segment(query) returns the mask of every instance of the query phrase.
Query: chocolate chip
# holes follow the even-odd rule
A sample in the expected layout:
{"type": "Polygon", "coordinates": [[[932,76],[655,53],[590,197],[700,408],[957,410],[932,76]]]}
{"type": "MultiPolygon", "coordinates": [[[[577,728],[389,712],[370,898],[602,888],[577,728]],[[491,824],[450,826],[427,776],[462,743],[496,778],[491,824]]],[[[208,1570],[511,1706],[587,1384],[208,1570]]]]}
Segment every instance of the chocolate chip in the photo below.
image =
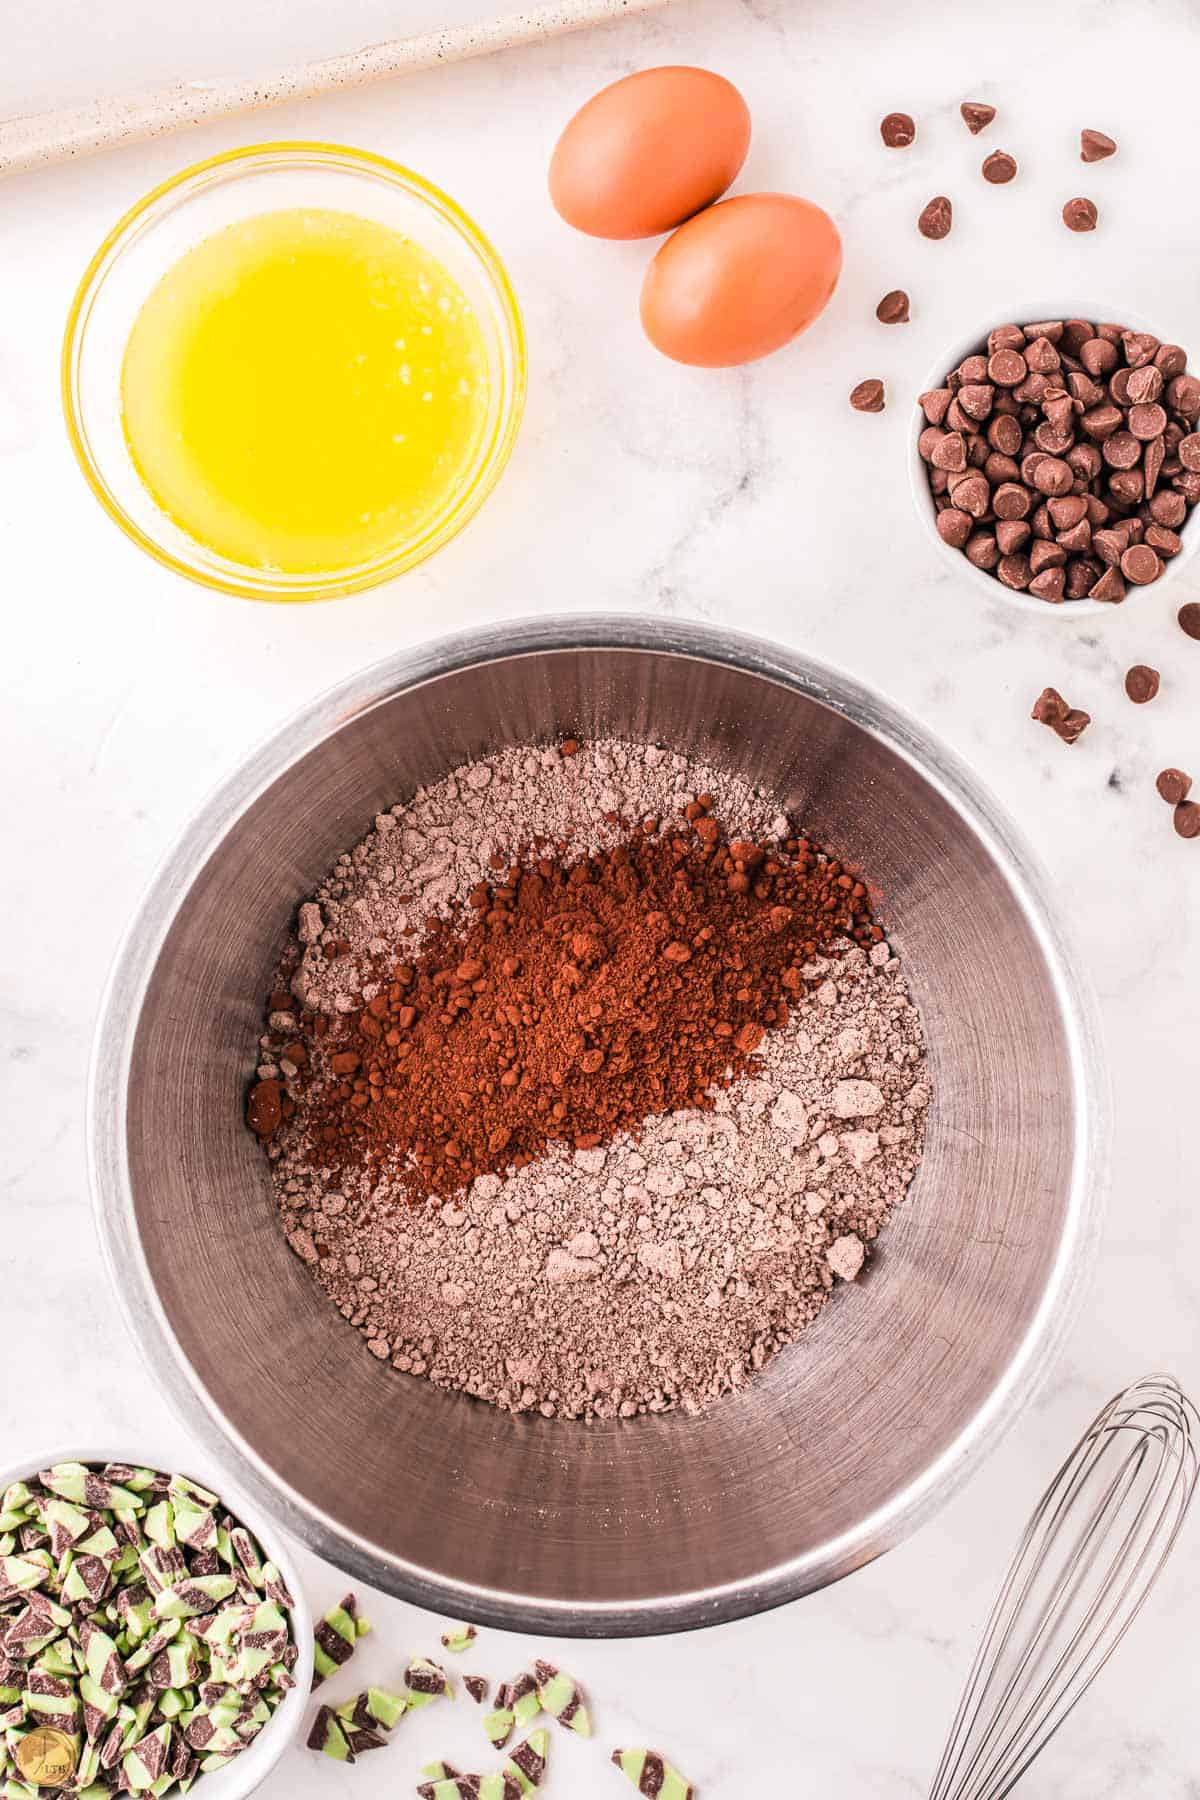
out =
{"type": "Polygon", "coordinates": [[[1074,554],[1087,554],[1093,547],[1093,533],[1091,525],[1086,518],[1076,524],[1059,532],[1057,536],[1057,542],[1064,550],[1074,554]]]}
{"type": "Polygon", "coordinates": [[[1178,804],[1175,808],[1173,816],[1174,829],[1179,836],[1185,839],[1193,839],[1200,836],[1200,805],[1189,800],[1178,804]]]}
{"type": "Polygon", "coordinates": [[[1087,591],[1089,598],[1108,603],[1119,603],[1125,600],[1126,594],[1125,582],[1116,567],[1109,567],[1087,591]]]}
{"type": "Polygon", "coordinates": [[[889,148],[903,148],[912,144],[916,135],[916,126],[911,116],[902,112],[893,112],[886,115],[880,123],[880,132],[884,145],[889,148]]]}
{"type": "Polygon", "coordinates": [[[994,388],[988,383],[969,383],[961,387],[957,396],[958,404],[969,418],[982,423],[991,412],[995,394],[994,388]]]}
{"type": "Polygon", "coordinates": [[[1015,520],[1025,518],[1029,513],[1032,503],[1030,493],[1024,485],[1012,482],[1003,484],[997,488],[992,496],[992,509],[999,520],[1015,520]]]}
{"type": "Polygon", "coordinates": [[[1044,723],[1068,744],[1074,743],[1091,722],[1090,714],[1080,709],[1070,708],[1056,690],[1049,688],[1043,692],[1033,710],[1032,717],[1044,723]]]}
{"type": "Polygon", "coordinates": [[[930,425],[941,426],[954,395],[948,386],[927,391],[919,396],[918,403],[930,425]]]}
{"type": "Polygon", "coordinates": [[[987,440],[994,450],[1009,458],[1015,457],[1021,447],[1022,434],[1019,422],[1009,415],[999,415],[990,420],[987,429],[987,440]]]}
{"type": "Polygon", "coordinates": [[[1059,370],[1061,366],[1060,354],[1055,346],[1047,337],[1034,337],[1028,344],[1024,353],[1028,369],[1040,374],[1049,375],[1059,370]]]}
{"type": "Polygon", "coordinates": [[[972,519],[968,513],[950,505],[938,514],[936,523],[939,535],[945,543],[956,549],[963,549],[972,531],[972,519]]]}
{"type": "Polygon", "coordinates": [[[1086,482],[1092,482],[1099,476],[1102,466],[1102,458],[1096,446],[1092,444],[1077,444],[1067,453],[1066,460],[1076,475],[1086,482]]]}
{"type": "Polygon", "coordinates": [[[1065,573],[1062,567],[1051,567],[1037,574],[1029,585],[1029,593],[1042,600],[1053,603],[1061,601],[1065,594],[1065,573]]]}
{"type": "Polygon", "coordinates": [[[1142,499],[1144,494],[1145,480],[1140,468],[1117,471],[1110,479],[1108,485],[1108,492],[1110,500],[1128,507],[1135,507],[1142,499]]]}
{"type": "Polygon", "coordinates": [[[989,572],[995,568],[1000,558],[1000,551],[995,535],[987,531],[974,531],[967,541],[964,552],[967,560],[982,571],[989,572]]]}
{"type": "Polygon", "coordinates": [[[1124,678],[1125,693],[1133,703],[1141,705],[1150,701],[1158,694],[1160,686],[1160,676],[1158,671],[1147,665],[1138,664],[1130,667],[1124,678]]]}
{"type": "Polygon", "coordinates": [[[994,150],[982,163],[982,172],[984,179],[993,184],[1004,184],[1010,182],[1017,174],[1017,163],[1009,153],[994,150]]]}
{"type": "Polygon", "coordinates": [[[1165,459],[1164,438],[1157,438],[1147,443],[1143,454],[1144,484],[1145,497],[1148,501],[1153,495],[1165,459]]]}
{"type": "Polygon", "coordinates": [[[990,497],[990,489],[986,478],[977,474],[960,476],[951,489],[955,505],[965,510],[975,519],[982,519],[988,509],[990,497]]]}
{"type": "Polygon", "coordinates": [[[1171,530],[1183,524],[1187,514],[1187,502],[1183,494],[1172,490],[1167,490],[1155,494],[1149,503],[1150,514],[1156,523],[1171,530]]]}
{"type": "Polygon", "coordinates": [[[1159,341],[1152,334],[1129,331],[1122,331],[1120,339],[1127,364],[1131,370],[1136,370],[1150,363],[1159,348],[1159,341]]]}
{"type": "Polygon", "coordinates": [[[1186,367],[1187,354],[1183,347],[1173,344],[1161,344],[1154,358],[1154,363],[1163,375],[1164,379],[1168,380],[1183,373],[1186,367]]]}
{"type": "Polygon", "coordinates": [[[1117,469],[1129,469],[1137,464],[1141,456],[1141,445],[1130,430],[1118,430],[1105,438],[1102,447],[1103,460],[1109,467],[1117,469]]]}
{"type": "Polygon", "coordinates": [[[1030,716],[1034,721],[1053,726],[1066,718],[1069,710],[1066,702],[1060,693],[1052,687],[1046,687],[1035,702],[1030,716]]]}
{"type": "Polygon", "coordinates": [[[1184,419],[1192,419],[1200,415],[1200,380],[1191,375],[1181,374],[1170,379],[1167,390],[1168,404],[1175,413],[1184,419]]]}
{"type": "Polygon", "coordinates": [[[1067,531],[1085,521],[1087,511],[1086,499],[1082,496],[1070,495],[1051,499],[1048,504],[1049,515],[1057,529],[1067,531]]]}
{"type": "Polygon", "coordinates": [[[1068,493],[1073,485],[1073,473],[1069,464],[1060,458],[1047,455],[1042,458],[1033,472],[1033,484],[1038,491],[1050,497],[1068,493]]]}
{"type": "MultiPolygon", "coordinates": [[[[996,526],[996,539],[1002,554],[1006,556],[1017,554],[1031,539],[1031,526],[1023,519],[1000,519],[996,526]]],[[[1030,557],[1031,572],[1036,574],[1038,571],[1030,557]]]]}
{"type": "Polygon", "coordinates": [[[918,228],[921,234],[928,239],[937,240],[945,238],[951,230],[953,219],[953,210],[951,201],[946,196],[935,196],[923,209],[918,220],[918,228]]]}
{"type": "Polygon", "coordinates": [[[1123,421],[1123,414],[1119,406],[1111,401],[1106,401],[1084,412],[1079,421],[1082,429],[1089,437],[1101,441],[1107,438],[1120,427],[1123,421]]]}
{"type": "Polygon", "coordinates": [[[1020,351],[1010,348],[1002,348],[994,352],[987,360],[986,369],[989,380],[998,386],[1013,388],[1023,381],[1027,373],[1027,364],[1024,356],[1020,351]]]}
{"type": "Polygon", "coordinates": [[[1200,603],[1194,602],[1188,602],[1180,607],[1177,616],[1178,624],[1187,636],[1195,640],[1200,640],[1200,603]]]}
{"type": "Polygon", "coordinates": [[[910,306],[909,297],[904,290],[893,290],[885,294],[876,307],[876,316],[879,321],[886,324],[908,322],[910,315],[910,306]]]}
{"type": "Polygon", "coordinates": [[[995,107],[982,103],[967,101],[960,104],[960,113],[972,135],[977,135],[993,121],[996,115],[995,107]]]}
{"type": "Polygon", "coordinates": [[[1200,470],[1200,433],[1190,433],[1181,439],[1177,447],[1176,453],[1184,467],[1191,471],[1200,470]]]}
{"type": "Polygon", "coordinates": [[[883,412],[885,405],[885,391],[883,382],[877,379],[869,378],[856,385],[849,396],[851,406],[860,412],[875,413],[883,412]]]}
{"type": "Polygon", "coordinates": [[[1127,401],[1134,405],[1159,401],[1164,387],[1164,380],[1161,370],[1152,363],[1130,368],[1126,375],[1125,385],[1127,401]]]}
{"type": "Polygon", "coordinates": [[[1183,771],[1172,766],[1161,771],[1156,779],[1156,788],[1161,798],[1173,806],[1177,806],[1186,800],[1193,784],[1191,777],[1183,771]]]}
{"type": "Polygon", "coordinates": [[[1156,403],[1146,403],[1132,406],[1129,415],[1129,428],[1134,437],[1144,442],[1160,436],[1166,428],[1167,416],[1163,408],[1156,403]]]}
{"type": "MultiPolygon", "coordinates": [[[[951,473],[959,473],[965,470],[967,466],[966,446],[962,434],[955,432],[947,432],[942,435],[934,447],[930,459],[931,464],[936,468],[941,468],[951,473]]],[[[879,410],[878,407],[863,406],[862,410],[879,410]]]]}
{"type": "Polygon", "coordinates": [[[1121,556],[1127,547],[1127,539],[1124,532],[1115,528],[1094,531],[1092,544],[1093,548],[1106,564],[1113,567],[1119,566],[1121,556]]]}
{"type": "Polygon", "coordinates": [[[1022,591],[1029,586],[1033,573],[1029,560],[1022,553],[1001,556],[996,572],[999,580],[1007,587],[1015,591],[1022,591]]]}
{"type": "Polygon", "coordinates": [[[1061,457],[1074,446],[1074,433],[1072,429],[1064,429],[1048,419],[1035,428],[1034,441],[1039,449],[1050,457],[1061,457]]]}
{"type": "Polygon", "coordinates": [[[1073,232],[1082,233],[1095,229],[1098,221],[1098,209],[1092,200],[1082,197],[1076,197],[1067,201],[1062,210],[1063,223],[1073,232]]]}
{"type": "Polygon", "coordinates": [[[1093,163],[1113,155],[1117,148],[1116,142],[1106,134],[1092,129],[1085,128],[1080,133],[1081,151],[1081,160],[1085,163],[1093,163]]]}
{"type": "Polygon", "coordinates": [[[1149,585],[1162,574],[1162,561],[1153,549],[1143,543],[1131,544],[1122,556],[1120,566],[1127,580],[1135,585],[1149,585]]]}
{"type": "Polygon", "coordinates": [[[1109,340],[1096,336],[1086,341],[1080,348],[1078,354],[1079,359],[1087,373],[1095,378],[1108,374],[1117,367],[1119,360],[1118,346],[1109,340]]]}

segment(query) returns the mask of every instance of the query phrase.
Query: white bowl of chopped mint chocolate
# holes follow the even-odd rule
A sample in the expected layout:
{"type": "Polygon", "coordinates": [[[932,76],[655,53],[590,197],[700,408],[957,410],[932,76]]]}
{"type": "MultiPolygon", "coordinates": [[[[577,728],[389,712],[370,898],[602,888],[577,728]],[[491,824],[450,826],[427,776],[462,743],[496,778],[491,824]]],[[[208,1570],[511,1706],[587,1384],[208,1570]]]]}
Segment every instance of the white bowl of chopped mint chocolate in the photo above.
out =
{"type": "Polygon", "coordinates": [[[290,1559],[258,1517],[190,1476],[92,1450],[53,1455],[0,1472],[0,1781],[6,1794],[67,1786],[96,1800],[105,1793],[183,1794],[196,1787],[220,1800],[242,1800],[258,1787],[300,1730],[314,1669],[311,1618],[290,1559]]]}

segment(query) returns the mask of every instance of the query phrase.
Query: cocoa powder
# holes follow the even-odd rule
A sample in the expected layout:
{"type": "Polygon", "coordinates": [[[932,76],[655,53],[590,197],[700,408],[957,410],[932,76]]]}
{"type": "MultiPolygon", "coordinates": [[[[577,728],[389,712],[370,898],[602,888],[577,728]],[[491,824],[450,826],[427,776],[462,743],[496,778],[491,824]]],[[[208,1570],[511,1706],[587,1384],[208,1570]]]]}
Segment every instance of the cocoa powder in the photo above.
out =
{"type": "MultiPolygon", "coordinates": [[[[512,864],[497,881],[479,883],[458,916],[434,923],[416,959],[374,958],[377,992],[330,1031],[312,1015],[282,1054],[297,1067],[294,1092],[315,1160],[340,1176],[348,1167],[393,1174],[413,1197],[451,1194],[482,1173],[522,1167],[559,1138],[586,1149],[656,1113],[712,1106],[713,1092],[744,1070],[767,1030],[782,1028],[806,986],[801,964],[842,935],[878,942],[864,885],[799,838],[777,848],[724,837],[704,795],[671,822],[644,822],[613,848],[567,863],[548,856],[512,864]]],[[[249,1097],[248,1122],[267,1138],[283,1123],[276,1082],[258,1083],[249,1097]]]]}

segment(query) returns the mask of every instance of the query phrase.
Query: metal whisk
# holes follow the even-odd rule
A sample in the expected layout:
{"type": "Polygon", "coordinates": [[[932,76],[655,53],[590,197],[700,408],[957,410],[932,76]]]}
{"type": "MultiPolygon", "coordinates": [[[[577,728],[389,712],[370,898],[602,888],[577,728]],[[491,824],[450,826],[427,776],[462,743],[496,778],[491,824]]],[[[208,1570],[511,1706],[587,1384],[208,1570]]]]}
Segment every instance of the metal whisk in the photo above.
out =
{"type": "Polygon", "coordinates": [[[931,1791],[930,1800],[1000,1800],[1010,1792],[1104,1666],[1140,1609],[1172,1548],[1197,1485],[1200,1414],[1170,1375],[1149,1375],[1117,1395],[1100,1412],[1044,1493],[1025,1531],[986,1627],[931,1791]]]}

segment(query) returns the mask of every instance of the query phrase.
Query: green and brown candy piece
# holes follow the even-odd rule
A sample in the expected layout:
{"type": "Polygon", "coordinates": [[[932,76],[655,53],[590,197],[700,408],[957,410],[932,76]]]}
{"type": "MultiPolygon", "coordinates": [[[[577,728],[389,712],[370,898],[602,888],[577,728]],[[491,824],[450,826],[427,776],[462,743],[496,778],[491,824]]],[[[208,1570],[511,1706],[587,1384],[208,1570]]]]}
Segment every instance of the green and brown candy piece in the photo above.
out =
{"type": "Polygon", "coordinates": [[[654,1800],[695,1800],[695,1789],[661,1754],[654,1750],[638,1748],[613,1750],[611,1760],[634,1785],[639,1794],[650,1797],[654,1800]]]}

